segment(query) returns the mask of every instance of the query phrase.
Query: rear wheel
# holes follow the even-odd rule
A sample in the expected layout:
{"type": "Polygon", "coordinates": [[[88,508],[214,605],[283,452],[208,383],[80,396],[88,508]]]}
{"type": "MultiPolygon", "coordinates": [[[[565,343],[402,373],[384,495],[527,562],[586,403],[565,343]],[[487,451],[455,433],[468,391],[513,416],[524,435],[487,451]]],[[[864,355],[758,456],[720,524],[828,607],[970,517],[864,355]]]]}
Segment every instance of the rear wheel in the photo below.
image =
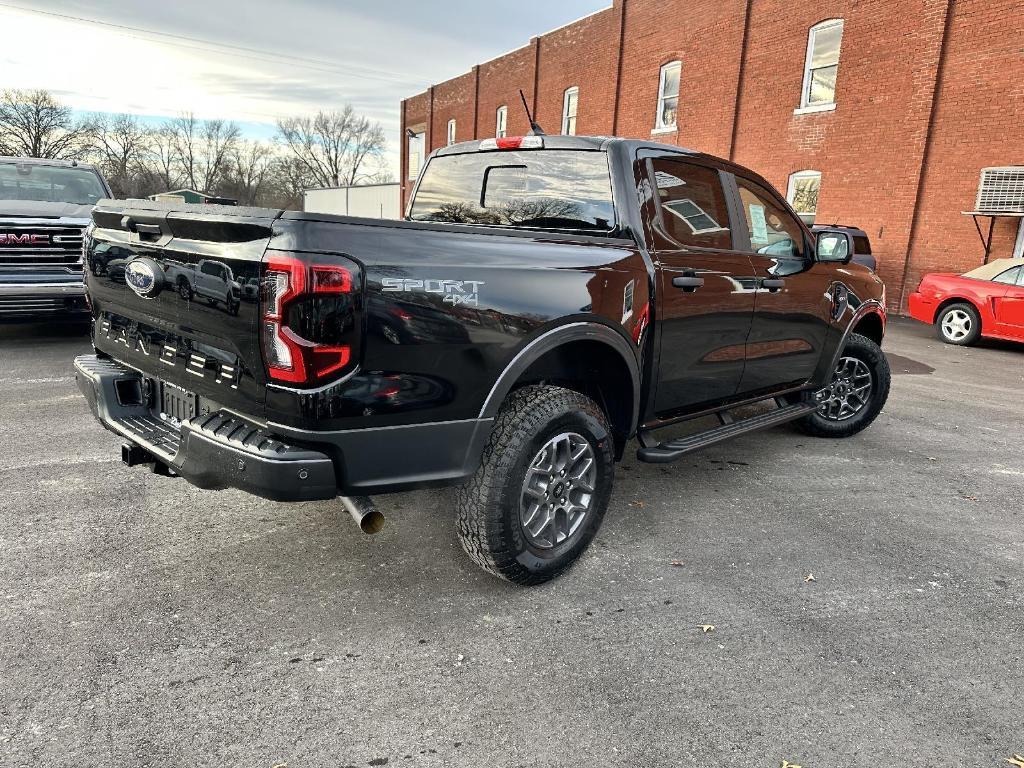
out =
{"type": "Polygon", "coordinates": [[[550,580],[572,564],[590,544],[604,517],[612,487],[614,468],[614,445],[607,417],[594,401],[574,391],[552,386],[527,386],[513,393],[500,411],[476,474],[457,491],[457,532],[463,548],[475,562],[490,573],[517,584],[532,585],[550,580]]]}
{"type": "Polygon", "coordinates": [[[827,385],[810,396],[817,405],[816,411],[794,422],[798,429],[808,434],[821,437],[842,438],[857,434],[872,423],[885,405],[889,393],[891,376],[888,362],[880,347],[875,342],[859,334],[851,333],[827,385]]]}
{"type": "Polygon", "coordinates": [[[981,321],[978,313],[973,305],[965,303],[957,303],[944,308],[936,320],[936,327],[939,338],[946,343],[965,346],[975,343],[981,334],[981,321]]]}

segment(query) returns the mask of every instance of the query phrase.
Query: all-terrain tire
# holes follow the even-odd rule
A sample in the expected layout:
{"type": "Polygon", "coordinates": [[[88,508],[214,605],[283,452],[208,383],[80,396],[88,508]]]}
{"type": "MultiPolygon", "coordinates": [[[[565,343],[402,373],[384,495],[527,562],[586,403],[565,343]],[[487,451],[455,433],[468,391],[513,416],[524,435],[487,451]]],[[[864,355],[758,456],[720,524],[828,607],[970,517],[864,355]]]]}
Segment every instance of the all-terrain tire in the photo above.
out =
{"type": "Polygon", "coordinates": [[[963,346],[968,346],[977,342],[981,335],[981,318],[976,308],[968,303],[955,303],[943,308],[937,317],[935,323],[936,331],[939,339],[945,343],[963,346]],[[963,324],[952,324],[948,322],[958,318],[963,320],[963,324]],[[947,323],[952,331],[954,328],[956,332],[947,332],[947,323]]]}
{"type": "MultiPolygon", "coordinates": [[[[793,423],[798,429],[808,435],[830,438],[845,438],[855,435],[870,425],[882,410],[888,398],[891,381],[891,374],[888,361],[878,344],[863,335],[851,333],[840,356],[840,361],[848,359],[860,360],[871,374],[870,393],[866,402],[853,414],[842,419],[826,416],[821,408],[793,423]]],[[[814,400],[836,382],[843,369],[841,361],[829,386],[816,393],[808,393],[807,397],[814,400]]]]}
{"type": "Polygon", "coordinates": [[[614,442],[607,417],[596,403],[582,394],[556,386],[532,385],[517,390],[508,397],[497,417],[477,471],[456,493],[458,538],[470,558],[489,573],[519,585],[536,585],[552,579],[572,564],[590,544],[603,519],[611,493],[614,473],[614,442]],[[577,528],[563,541],[537,546],[536,537],[526,531],[521,513],[527,473],[551,441],[569,433],[586,441],[593,455],[595,471],[588,508],[577,528]]]}

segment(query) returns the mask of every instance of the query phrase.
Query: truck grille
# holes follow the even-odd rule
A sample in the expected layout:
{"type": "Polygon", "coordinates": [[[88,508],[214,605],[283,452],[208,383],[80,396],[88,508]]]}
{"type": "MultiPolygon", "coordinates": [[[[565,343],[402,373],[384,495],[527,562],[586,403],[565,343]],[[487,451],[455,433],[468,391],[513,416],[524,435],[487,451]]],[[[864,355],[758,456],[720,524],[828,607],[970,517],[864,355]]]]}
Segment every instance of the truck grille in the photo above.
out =
{"type": "Polygon", "coordinates": [[[55,314],[61,314],[67,312],[83,312],[87,309],[83,296],[62,296],[52,297],[27,295],[29,296],[0,296],[0,319],[55,314]]]}
{"type": "Polygon", "coordinates": [[[0,268],[9,267],[26,267],[51,266],[80,268],[82,257],[83,228],[75,227],[0,225],[0,268]]]}

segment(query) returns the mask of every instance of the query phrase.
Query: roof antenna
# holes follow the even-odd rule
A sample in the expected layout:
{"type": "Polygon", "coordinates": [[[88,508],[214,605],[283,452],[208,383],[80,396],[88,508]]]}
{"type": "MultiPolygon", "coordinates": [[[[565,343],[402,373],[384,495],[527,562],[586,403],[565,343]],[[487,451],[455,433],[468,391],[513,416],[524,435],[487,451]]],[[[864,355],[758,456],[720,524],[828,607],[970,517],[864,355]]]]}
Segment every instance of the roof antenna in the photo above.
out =
{"type": "Polygon", "coordinates": [[[525,98],[524,92],[521,88],[519,91],[523,105],[527,115],[531,128],[530,135],[540,136],[544,136],[546,135],[543,129],[535,122],[525,98]]]}

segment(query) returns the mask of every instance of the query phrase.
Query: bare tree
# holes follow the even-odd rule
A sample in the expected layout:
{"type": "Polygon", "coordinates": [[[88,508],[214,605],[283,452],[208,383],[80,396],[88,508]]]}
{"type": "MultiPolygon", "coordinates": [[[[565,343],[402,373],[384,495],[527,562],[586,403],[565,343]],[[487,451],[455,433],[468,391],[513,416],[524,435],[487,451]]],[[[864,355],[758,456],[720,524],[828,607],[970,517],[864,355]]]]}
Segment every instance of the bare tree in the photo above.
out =
{"type": "Polygon", "coordinates": [[[295,117],[280,119],[277,124],[278,138],[292,155],[307,171],[313,184],[326,187],[354,184],[370,177],[365,171],[368,161],[378,158],[382,155],[385,145],[384,133],[381,125],[355,113],[350,104],[339,111],[320,111],[313,117],[295,117]]]}
{"type": "Polygon", "coordinates": [[[7,89],[0,92],[0,154],[53,159],[73,159],[83,156],[89,149],[93,127],[88,120],[76,120],[71,109],[59,103],[48,91],[7,89]]]}
{"type": "Polygon", "coordinates": [[[299,159],[292,156],[286,156],[275,159],[272,175],[274,191],[272,199],[275,206],[288,209],[301,209],[304,191],[315,185],[309,170],[299,159]]]}
{"type": "Polygon", "coordinates": [[[166,125],[149,132],[149,151],[147,159],[144,165],[144,171],[157,191],[169,191],[181,186],[178,158],[175,147],[175,139],[173,131],[166,125]]]}
{"type": "Polygon", "coordinates": [[[193,113],[185,113],[164,125],[171,138],[171,145],[180,168],[183,183],[198,191],[213,191],[224,178],[229,168],[230,157],[240,139],[240,131],[235,123],[218,120],[198,120],[193,113]]]}
{"type": "Polygon", "coordinates": [[[136,117],[127,114],[93,115],[94,135],[94,153],[116,197],[141,196],[151,191],[152,183],[147,184],[146,164],[150,157],[152,132],[143,127],[136,117]]]}
{"type": "Polygon", "coordinates": [[[257,205],[262,201],[275,166],[273,148],[267,144],[256,141],[238,142],[231,154],[231,170],[226,185],[226,190],[241,203],[247,205],[257,205]]]}

